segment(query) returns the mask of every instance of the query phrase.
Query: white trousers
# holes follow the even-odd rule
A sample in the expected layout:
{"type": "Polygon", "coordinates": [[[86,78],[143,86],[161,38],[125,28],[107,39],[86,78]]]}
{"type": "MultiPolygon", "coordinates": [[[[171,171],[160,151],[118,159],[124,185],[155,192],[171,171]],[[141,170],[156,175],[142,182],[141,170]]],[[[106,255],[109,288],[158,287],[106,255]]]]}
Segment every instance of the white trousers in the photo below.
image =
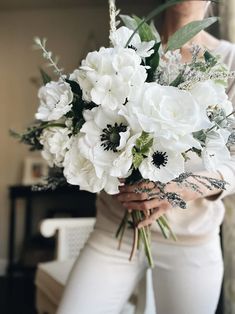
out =
{"type": "MultiPolygon", "coordinates": [[[[110,233],[99,230],[95,230],[76,262],[71,273],[60,305],[57,314],[119,314],[132,292],[138,282],[146,271],[146,260],[143,252],[139,252],[131,263],[128,260],[131,247],[131,239],[126,235],[123,245],[120,251],[117,250],[117,240],[110,233]]],[[[223,264],[219,238],[220,237],[216,237],[208,243],[202,245],[186,246],[161,243],[154,241],[152,243],[152,249],[155,265],[156,265],[152,272],[152,276],[156,308],[157,314],[214,314],[216,309],[220,292],[223,274],[223,264]]]]}

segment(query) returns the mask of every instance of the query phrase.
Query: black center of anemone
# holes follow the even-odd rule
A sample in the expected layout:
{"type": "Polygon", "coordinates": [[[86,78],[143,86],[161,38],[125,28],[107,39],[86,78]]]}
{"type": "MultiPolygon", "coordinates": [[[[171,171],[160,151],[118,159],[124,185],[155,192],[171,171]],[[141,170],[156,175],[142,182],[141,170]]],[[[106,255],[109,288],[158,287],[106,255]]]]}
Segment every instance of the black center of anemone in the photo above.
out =
{"type": "Polygon", "coordinates": [[[162,152],[156,151],[152,156],[152,162],[158,169],[162,166],[165,167],[168,161],[168,157],[166,153],[167,152],[162,152]]]}
{"type": "Polygon", "coordinates": [[[102,134],[100,135],[101,141],[102,142],[101,145],[104,149],[108,151],[111,150],[114,152],[117,152],[117,148],[120,144],[120,132],[126,132],[127,128],[127,126],[126,126],[121,123],[120,124],[116,123],[113,126],[109,124],[102,130],[102,134]]]}
{"type": "Polygon", "coordinates": [[[136,47],[132,45],[128,45],[128,48],[133,49],[135,51],[137,51],[137,48],[136,47]]]}

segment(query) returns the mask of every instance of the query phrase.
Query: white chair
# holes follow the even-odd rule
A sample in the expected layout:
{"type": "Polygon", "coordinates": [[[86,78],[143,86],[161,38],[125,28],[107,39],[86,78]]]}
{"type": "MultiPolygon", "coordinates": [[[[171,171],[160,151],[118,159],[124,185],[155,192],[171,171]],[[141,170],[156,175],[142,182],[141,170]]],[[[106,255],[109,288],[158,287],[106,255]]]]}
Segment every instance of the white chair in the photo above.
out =
{"type": "MultiPolygon", "coordinates": [[[[40,230],[43,236],[50,237],[56,234],[57,236],[56,259],[53,261],[39,264],[37,269],[35,281],[36,289],[36,307],[38,314],[55,314],[62,295],[67,278],[75,260],[88,238],[95,224],[95,218],[78,218],[66,219],[62,218],[60,219],[46,219],[41,223],[40,230]]],[[[151,314],[155,313],[154,306],[150,300],[147,311],[145,311],[145,303],[146,279],[144,278],[139,285],[137,291],[139,291],[139,297],[136,296],[136,291],[122,312],[122,314],[151,314]]],[[[148,287],[151,284],[150,273],[148,273],[147,280],[148,287]]]]}

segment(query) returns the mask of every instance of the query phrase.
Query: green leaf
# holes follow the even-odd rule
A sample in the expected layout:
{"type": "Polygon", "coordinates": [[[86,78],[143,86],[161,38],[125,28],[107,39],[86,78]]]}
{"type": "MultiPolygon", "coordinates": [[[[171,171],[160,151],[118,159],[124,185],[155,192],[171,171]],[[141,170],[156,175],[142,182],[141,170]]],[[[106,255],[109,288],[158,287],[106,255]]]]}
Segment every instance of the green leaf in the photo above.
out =
{"type": "Polygon", "coordinates": [[[125,26],[132,30],[135,30],[138,25],[138,24],[135,19],[127,15],[119,15],[125,26]]]}
{"type": "Polygon", "coordinates": [[[150,57],[146,58],[146,65],[149,66],[149,69],[147,69],[148,76],[147,78],[147,82],[151,82],[155,81],[155,73],[157,68],[159,64],[160,57],[159,54],[159,50],[161,43],[162,42],[157,42],[159,43],[155,43],[154,48],[153,46],[154,51],[152,55],[150,57]]]}
{"type": "Polygon", "coordinates": [[[149,150],[153,144],[153,138],[147,133],[143,131],[141,135],[136,141],[136,147],[138,151],[139,152],[143,154],[147,154],[149,150]]]}
{"type": "Polygon", "coordinates": [[[149,65],[150,65],[152,71],[155,71],[159,64],[160,57],[159,54],[159,49],[161,45],[161,42],[159,42],[155,44],[153,48],[154,49],[154,53],[148,58],[147,57],[147,62],[145,62],[149,65]]]}
{"type": "Polygon", "coordinates": [[[204,58],[207,64],[211,65],[209,66],[211,67],[215,66],[218,62],[217,58],[208,51],[205,51],[204,56],[204,58]]]}
{"type": "Polygon", "coordinates": [[[44,85],[45,85],[53,80],[51,78],[42,68],[39,68],[42,80],[44,85]]]}
{"type": "Polygon", "coordinates": [[[137,152],[137,151],[134,147],[132,151],[133,157],[133,163],[134,169],[138,169],[144,158],[144,157],[141,153],[137,152]]]}
{"type": "Polygon", "coordinates": [[[151,29],[153,34],[154,34],[155,37],[157,42],[160,42],[161,40],[160,34],[159,33],[154,24],[154,21],[151,21],[151,23],[149,25],[151,29]]]}
{"type": "Polygon", "coordinates": [[[208,27],[217,21],[219,19],[216,17],[211,17],[203,20],[191,22],[184,26],[173,34],[169,39],[167,45],[166,51],[170,51],[175,50],[180,48],[198,34],[199,32],[208,27]]]}
{"type": "MultiPolygon", "coordinates": [[[[147,41],[156,40],[156,38],[153,32],[151,27],[146,22],[142,24],[138,31],[139,35],[141,39],[141,41],[147,41]]],[[[133,17],[135,20],[137,24],[137,25],[141,24],[142,21],[143,20],[138,17],[134,15],[133,16],[133,17]]]]}
{"type": "Polygon", "coordinates": [[[184,0],[170,0],[165,3],[159,6],[148,14],[146,18],[143,18],[137,27],[133,32],[133,33],[128,40],[125,46],[127,48],[130,43],[135,34],[136,33],[137,33],[143,24],[151,20],[159,14],[163,12],[165,10],[173,5],[174,5],[183,1],[184,0]]]}
{"type": "Polygon", "coordinates": [[[178,87],[182,82],[183,84],[183,77],[184,71],[180,72],[182,73],[178,73],[180,74],[174,79],[175,80],[171,82],[170,85],[171,86],[178,87]]]}

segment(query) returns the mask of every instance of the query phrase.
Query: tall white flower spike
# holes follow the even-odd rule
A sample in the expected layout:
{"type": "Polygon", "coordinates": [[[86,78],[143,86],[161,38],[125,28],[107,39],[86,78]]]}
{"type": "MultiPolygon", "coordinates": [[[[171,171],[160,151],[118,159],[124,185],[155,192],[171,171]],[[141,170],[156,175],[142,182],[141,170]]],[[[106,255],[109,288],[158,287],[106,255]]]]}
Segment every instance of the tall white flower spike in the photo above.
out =
{"type": "MultiPolygon", "coordinates": [[[[116,17],[119,13],[121,11],[116,9],[115,0],[109,0],[109,6],[110,22],[110,27],[109,38],[111,38],[113,33],[116,31],[116,26],[120,23],[116,21],[116,17]]],[[[111,43],[112,45],[112,42],[111,43]]]]}

